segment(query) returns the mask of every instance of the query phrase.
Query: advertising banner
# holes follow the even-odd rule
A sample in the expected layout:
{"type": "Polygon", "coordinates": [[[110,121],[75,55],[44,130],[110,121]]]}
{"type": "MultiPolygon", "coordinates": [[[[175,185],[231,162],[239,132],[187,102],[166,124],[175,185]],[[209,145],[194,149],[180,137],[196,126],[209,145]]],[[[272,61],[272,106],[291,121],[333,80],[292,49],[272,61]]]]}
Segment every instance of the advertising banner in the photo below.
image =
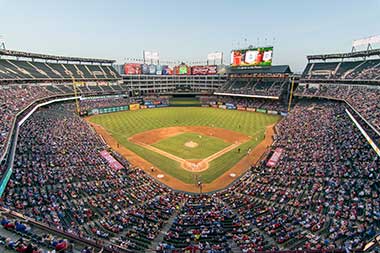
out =
{"type": "Polygon", "coordinates": [[[139,110],[140,106],[140,104],[130,104],[129,107],[130,107],[130,111],[132,111],[139,110]]]}
{"type": "Polygon", "coordinates": [[[156,75],[162,75],[163,73],[162,74],[163,70],[163,69],[161,65],[157,65],[156,68],[156,75]]]}
{"type": "Polygon", "coordinates": [[[285,112],[281,112],[280,115],[283,116],[287,116],[289,114],[285,112]]]}
{"type": "Polygon", "coordinates": [[[273,154],[269,160],[268,161],[266,165],[269,167],[275,167],[278,162],[280,159],[280,157],[284,150],[281,148],[276,148],[273,154]]]}
{"type": "Polygon", "coordinates": [[[210,107],[214,108],[218,108],[218,105],[214,104],[210,107]]]}
{"type": "Polygon", "coordinates": [[[159,54],[158,52],[144,51],[144,60],[148,62],[159,61],[159,54]]]}
{"type": "Polygon", "coordinates": [[[272,63],[273,47],[262,47],[260,48],[254,48],[238,50],[233,50],[231,53],[231,65],[232,67],[253,66],[271,66],[272,63]]]}
{"type": "Polygon", "coordinates": [[[238,106],[237,105],[237,110],[241,111],[245,111],[246,109],[246,107],[238,106]]]}
{"type": "Polygon", "coordinates": [[[182,66],[181,64],[178,68],[178,74],[180,75],[184,75],[188,74],[188,66],[183,64],[182,66]]]}
{"type": "Polygon", "coordinates": [[[156,106],[152,104],[151,104],[146,107],[150,108],[155,108],[156,106]]]}
{"type": "Polygon", "coordinates": [[[225,109],[228,108],[224,105],[219,105],[219,108],[221,109],[225,109]]]}
{"type": "Polygon", "coordinates": [[[141,70],[142,74],[149,74],[150,73],[149,70],[149,65],[145,64],[142,64],[141,66],[141,70]]]}
{"type": "Polygon", "coordinates": [[[129,75],[135,75],[143,73],[141,71],[141,64],[131,63],[127,63],[129,64],[124,64],[124,74],[129,75]]]}
{"type": "Polygon", "coordinates": [[[140,109],[147,109],[147,106],[145,105],[140,105],[140,109]]]}
{"type": "Polygon", "coordinates": [[[256,109],[257,112],[265,113],[268,111],[265,109],[256,109]]]}
{"type": "Polygon", "coordinates": [[[100,114],[116,112],[128,110],[129,108],[129,106],[127,105],[123,106],[120,106],[104,108],[100,108],[92,109],[90,112],[89,110],[89,115],[100,114]]]}
{"type": "Polygon", "coordinates": [[[277,111],[269,110],[267,112],[268,114],[272,114],[276,115],[279,113],[277,111]]]}
{"type": "Polygon", "coordinates": [[[236,110],[236,107],[234,106],[227,106],[227,109],[230,110],[236,110]]]}
{"type": "Polygon", "coordinates": [[[247,108],[246,110],[251,112],[255,112],[257,110],[254,108],[247,108]]]}
{"type": "Polygon", "coordinates": [[[162,75],[171,75],[173,74],[173,70],[168,67],[170,66],[165,65],[163,66],[162,67],[162,75]]]}
{"type": "Polygon", "coordinates": [[[156,65],[152,64],[150,64],[149,67],[149,74],[152,75],[156,75],[156,65]]]}
{"type": "Polygon", "coordinates": [[[101,156],[106,160],[107,160],[107,161],[111,168],[113,168],[115,170],[119,170],[123,168],[124,168],[110,153],[105,150],[104,150],[100,152],[101,156]]]}
{"type": "Polygon", "coordinates": [[[223,53],[221,52],[212,52],[214,53],[209,53],[207,56],[207,60],[210,61],[221,60],[223,57],[223,53]]]}
{"type": "Polygon", "coordinates": [[[217,66],[215,65],[210,65],[208,66],[195,66],[191,67],[192,76],[193,75],[216,75],[217,73],[217,66]]]}

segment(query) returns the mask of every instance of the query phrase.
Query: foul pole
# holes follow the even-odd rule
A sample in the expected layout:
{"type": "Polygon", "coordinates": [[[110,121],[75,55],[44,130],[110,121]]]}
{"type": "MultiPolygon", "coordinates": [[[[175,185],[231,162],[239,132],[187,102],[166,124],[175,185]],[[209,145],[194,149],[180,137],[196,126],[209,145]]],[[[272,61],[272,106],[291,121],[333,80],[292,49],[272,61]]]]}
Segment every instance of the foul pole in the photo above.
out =
{"type": "Polygon", "coordinates": [[[74,78],[72,78],[73,80],[73,84],[72,82],[75,97],[76,109],[77,114],[80,115],[81,109],[80,111],[80,106],[78,96],[77,88],[77,84],[82,84],[83,82],[80,83],[76,82],[74,78]]]}
{"type": "Polygon", "coordinates": [[[290,109],[292,101],[293,96],[294,82],[294,77],[293,75],[292,80],[290,94],[288,105],[288,114],[290,111],[290,109]]]}

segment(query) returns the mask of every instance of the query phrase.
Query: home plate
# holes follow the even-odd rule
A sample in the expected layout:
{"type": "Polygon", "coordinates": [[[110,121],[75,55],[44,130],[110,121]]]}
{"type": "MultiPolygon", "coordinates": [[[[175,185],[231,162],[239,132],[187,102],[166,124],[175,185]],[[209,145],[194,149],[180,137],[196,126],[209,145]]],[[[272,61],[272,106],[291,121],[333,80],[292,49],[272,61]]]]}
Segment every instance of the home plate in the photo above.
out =
{"type": "Polygon", "coordinates": [[[230,173],[231,178],[232,177],[236,177],[236,174],[234,173],[230,173]]]}
{"type": "Polygon", "coordinates": [[[157,178],[163,178],[165,176],[163,174],[159,174],[158,173],[157,178]]]}

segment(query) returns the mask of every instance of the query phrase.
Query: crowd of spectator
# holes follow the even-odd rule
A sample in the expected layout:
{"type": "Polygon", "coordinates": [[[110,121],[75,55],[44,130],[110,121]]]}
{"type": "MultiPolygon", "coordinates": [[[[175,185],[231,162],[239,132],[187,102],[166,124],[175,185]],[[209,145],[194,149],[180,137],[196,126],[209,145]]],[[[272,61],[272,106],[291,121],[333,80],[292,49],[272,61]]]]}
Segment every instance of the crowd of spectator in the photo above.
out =
{"type": "Polygon", "coordinates": [[[308,63],[304,70],[302,75],[302,79],[312,80],[313,79],[345,80],[350,81],[354,80],[371,81],[380,80],[380,61],[376,59],[368,59],[370,60],[349,61],[327,62],[308,63]]]}
{"type": "Polygon", "coordinates": [[[308,85],[310,86],[303,85],[299,86],[296,91],[295,95],[301,95],[316,96],[334,98],[345,100],[352,106],[366,119],[376,128],[380,131],[380,87],[376,86],[341,85],[333,84],[321,84],[319,85],[308,85]]]}
{"type": "MultiPolygon", "coordinates": [[[[86,122],[74,113],[71,106],[58,104],[39,109],[20,127],[13,172],[2,201],[2,205],[53,227],[83,238],[101,241],[125,250],[142,251],[150,247],[164,228],[169,227],[155,249],[159,252],[178,249],[197,250],[204,252],[230,252],[232,248],[238,247],[245,253],[267,250],[292,249],[345,249],[362,248],[364,242],[380,232],[379,172],[380,160],[344,111],[345,107],[342,102],[299,102],[288,116],[277,125],[278,132],[274,148],[284,148],[283,155],[275,168],[267,167],[265,163],[253,169],[226,190],[210,195],[191,195],[176,192],[162,185],[137,168],[132,168],[123,157],[110,151],[115,158],[125,167],[121,170],[114,170],[99,153],[108,148],[86,122]]],[[[227,97],[208,97],[218,103],[232,103],[246,107],[261,108],[267,104],[272,109],[281,110],[277,102],[227,97]]],[[[20,229],[27,234],[31,231],[28,225],[3,219],[2,224],[5,229],[20,229]]],[[[38,246],[20,242],[15,243],[7,242],[9,246],[24,248],[33,247],[38,252],[38,246]]]]}
{"type": "Polygon", "coordinates": [[[16,114],[34,101],[34,100],[49,96],[50,92],[43,88],[38,86],[14,86],[0,87],[0,113],[1,117],[0,126],[0,155],[3,153],[6,140],[7,140],[12,123],[13,120],[16,114]]]}
{"type": "Polygon", "coordinates": [[[148,247],[150,242],[155,238],[162,226],[172,213],[180,196],[149,178],[143,171],[136,169],[130,169],[127,161],[121,161],[127,168],[117,171],[112,169],[99,153],[106,148],[99,138],[82,119],[62,105],[52,105],[51,107],[42,109],[33,114],[24,124],[20,131],[13,172],[3,199],[4,206],[18,211],[41,222],[84,238],[110,240],[124,248],[141,249],[148,247]]]}
{"type": "Polygon", "coordinates": [[[251,79],[229,79],[219,90],[219,92],[238,94],[268,96],[274,96],[279,97],[283,94],[289,83],[289,81],[280,79],[281,80],[251,79]]]}
{"type": "Polygon", "coordinates": [[[205,96],[200,98],[201,104],[210,106],[215,105],[219,105],[232,104],[238,107],[250,108],[270,110],[270,111],[285,112],[287,111],[286,103],[281,100],[266,99],[258,98],[245,98],[241,97],[223,96],[205,96]]]}
{"type": "MultiPolygon", "coordinates": [[[[38,84],[34,85],[6,85],[0,86],[0,113],[1,117],[0,126],[0,157],[3,152],[13,120],[18,112],[24,109],[29,105],[36,100],[55,95],[70,94],[74,93],[72,86],[72,84],[50,85],[41,85],[38,84]]],[[[120,98],[119,99],[115,98],[111,99],[88,100],[81,100],[81,105],[85,110],[96,107],[103,107],[125,105],[129,104],[129,100],[120,98]]],[[[119,85],[103,85],[102,92],[107,91],[116,93],[122,89],[119,85]]],[[[95,91],[87,90],[88,93],[92,93],[95,91]]]]}
{"type": "Polygon", "coordinates": [[[171,248],[194,250],[198,250],[208,252],[230,252],[231,248],[228,241],[232,237],[232,233],[233,228],[232,223],[235,216],[229,208],[220,203],[215,201],[211,196],[200,196],[188,197],[187,200],[176,217],[170,229],[165,235],[164,242],[166,246],[164,249],[171,248]]]}
{"type": "Polygon", "coordinates": [[[346,115],[342,104],[330,103],[298,103],[288,117],[279,123],[278,128],[279,133],[274,148],[279,147],[285,150],[278,164],[275,168],[268,167],[264,164],[253,170],[226,191],[219,193],[220,197],[230,205],[240,216],[246,222],[258,228],[259,232],[252,234],[247,233],[244,241],[239,243],[243,249],[249,248],[254,249],[276,242],[280,247],[310,249],[348,249],[361,248],[364,242],[380,232],[380,203],[378,194],[380,189],[378,168],[380,168],[380,159],[346,115]],[[265,236],[271,239],[265,243],[265,236]]]}

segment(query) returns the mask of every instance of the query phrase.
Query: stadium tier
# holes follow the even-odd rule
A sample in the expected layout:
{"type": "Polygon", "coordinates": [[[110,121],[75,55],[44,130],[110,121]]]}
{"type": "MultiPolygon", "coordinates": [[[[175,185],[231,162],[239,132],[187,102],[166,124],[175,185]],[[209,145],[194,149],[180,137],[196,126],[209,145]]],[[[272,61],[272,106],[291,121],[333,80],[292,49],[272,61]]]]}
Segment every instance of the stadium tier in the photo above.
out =
{"type": "Polygon", "coordinates": [[[0,80],[3,82],[17,82],[26,81],[30,82],[53,81],[70,81],[74,80],[81,81],[99,81],[101,80],[108,81],[120,79],[120,75],[113,68],[111,65],[112,61],[91,59],[42,55],[15,51],[4,50],[0,50],[0,56],[4,57],[0,59],[0,80]],[[22,57],[23,60],[18,59],[22,57]],[[57,62],[50,62],[54,60],[57,62]]]}
{"type": "Polygon", "coordinates": [[[141,95],[158,94],[190,94],[211,94],[219,89],[226,81],[226,75],[123,75],[123,82],[126,87],[134,94],[136,93],[141,95]]]}
{"type": "Polygon", "coordinates": [[[221,86],[219,90],[216,93],[217,95],[238,94],[246,96],[257,97],[263,97],[279,99],[280,97],[288,95],[290,81],[290,77],[292,73],[289,66],[272,66],[261,69],[237,69],[231,68],[228,72],[228,78],[225,84],[221,86]]]}
{"type": "Polygon", "coordinates": [[[363,249],[368,242],[376,240],[380,231],[380,153],[378,149],[380,137],[380,87],[377,83],[378,59],[354,62],[308,63],[299,83],[294,84],[294,76],[288,66],[281,66],[229,69],[226,74],[204,74],[205,67],[185,72],[192,74],[160,75],[137,74],[119,75],[108,60],[54,56],[2,50],[0,62],[0,149],[1,161],[0,252],[7,252],[110,252],[154,252],[161,253],[192,252],[291,252],[301,250],[308,252],[344,252],[363,249]],[[7,59],[12,56],[31,60],[7,59]]]}
{"type": "Polygon", "coordinates": [[[315,56],[308,56],[309,62],[304,70],[301,78],[305,81],[317,81],[315,80],[324,81],[328,80],[341,81],[356,81],[376,83],[380,83],[380,59],[373,59],[373,57],[380,55],[379,50],[372,50],[373,53],[369,54],[371,50],[363,52],[357,52],[345,54],[338,54],[333,56],[329,55],[315,56]],[[358,56],[366,59],[364,60],[357,60],[358,56]],[[372,57],[371,59],[365,57],[372,57]]]}
{"type": "Polygon", "coordinates": [[[379,86],[354,85],[332,84],[304,84],[299,86],[295,93],[296,95],[301,96],[323,97],[328,98],[345,100],[354,108],[373,126],[380,132],[380,90],[379,86]]]}

